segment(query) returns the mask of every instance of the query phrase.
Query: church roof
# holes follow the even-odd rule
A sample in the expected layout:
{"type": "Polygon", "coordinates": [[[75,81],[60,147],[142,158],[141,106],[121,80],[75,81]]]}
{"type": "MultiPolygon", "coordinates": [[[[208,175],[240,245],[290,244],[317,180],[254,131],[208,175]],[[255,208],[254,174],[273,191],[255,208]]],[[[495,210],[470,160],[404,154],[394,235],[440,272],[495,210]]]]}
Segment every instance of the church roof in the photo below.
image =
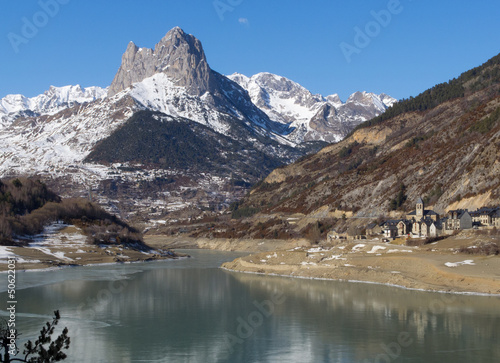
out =
{"type": "Polygon", "coordinates": [[[424,210],[424,215],[428,216],[433,215],[438,215],[438,213],[437,213],[432,210],[424,210]]]}
{"type": "Polygon", "coordinates": [[[421,197],[417,197],[419,198],[416,200],[416,204],[423,204],[423,199],[422,201],[421,197]]]}
{"type": "MultiPolygon", "coordinates": [[[[424,218],[426,218],[432,216],[439,216],[439,214],[432,210],[429,210],[425,209],[424,211],[423,209],[423,214],[422,214],[424,218]]],[[[411,212],[406,214],[407,217],[412,217],[417,215],[417,211],[415,210],[414,210],[411,212]]]]}

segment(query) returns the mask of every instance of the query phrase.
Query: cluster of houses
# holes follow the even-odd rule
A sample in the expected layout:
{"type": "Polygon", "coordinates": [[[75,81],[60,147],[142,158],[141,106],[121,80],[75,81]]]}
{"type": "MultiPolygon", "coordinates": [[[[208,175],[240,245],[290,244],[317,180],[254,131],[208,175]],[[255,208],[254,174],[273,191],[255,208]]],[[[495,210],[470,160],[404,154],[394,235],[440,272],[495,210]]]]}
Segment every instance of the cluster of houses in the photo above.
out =
{"type": "Polygon", "coordinates": [[[397,220],[391,220],[384,222],[381,226],[373,225],[368,226],[366,230],[366,235],[382,234],[387,238],[394,238],[398,236],[421,237],[436,237],[442,235],[452,234],[455,231],[459,230],[483,227],[500,227],[500,207],[491,208],[485,207],[470,212],[466,209],[452,210],[448,211],[444,218],[440,218],[439,214],[431,210],[425,209],[423,200],[419,197],[416,202],[416,209],[407,215],[405,219],[397,220]]]}
{"type": "Polygon", "coordinates": [[[341,235],[333,231],[328,235],[328,239],[351,238],[355,239],[380,236],[382,235],[388,239],[393,239],[399,236],[415,238],[422,237],[434,237],[451,234],[455,231],[474,228],[493,227],[500,227],[500,207],[491,208],[487,207],[480,208],[475,211],[468,211],[467,209],[451,210],[442,218],[434,210],[425,209],[424,203],[422,199],[418,198],[416,202],[416,206],[415,210],[407,214],[404,219],[394,220],[388,220],[380,224],[376,223],[372,223],[366,227],[366,236],[345,234],[341,235]]]}

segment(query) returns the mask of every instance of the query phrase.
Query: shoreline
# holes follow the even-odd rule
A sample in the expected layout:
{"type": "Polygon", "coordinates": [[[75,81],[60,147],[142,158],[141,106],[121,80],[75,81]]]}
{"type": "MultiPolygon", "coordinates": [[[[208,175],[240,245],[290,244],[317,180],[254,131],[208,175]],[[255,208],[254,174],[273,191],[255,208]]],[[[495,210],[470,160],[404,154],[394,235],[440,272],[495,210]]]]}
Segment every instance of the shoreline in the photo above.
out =
{"type": "Polygon", "coordinates": [[[162,249],[162,248],[173,249],[203,249],[236,252],[248,252],[252,253],[265,252],[271,252],[277,250],[294,248],[298,246],[308,247],[312,244],[306,239],[287,240],[267,239],[248,239],[244,238],[240,239],[218,238],[211,239],[209,238],[179,237],[175,237],[159,235],[145,235],[144,238],[145,243],[152,247],[162,249]]]}
{"type": "Polygon", "coordinates": [[[310,248],[296,248],[292,250],[275,251],[270,253],[256,253],[224,263],[221,268],[229,271],[296,278],[341,281],[378,284],[419,291],[462,294],[469,295],[500,296],[500,256],[469,255],[454,253],[448,249],[407,247],[375,242],[358,243],[352,242],[325,248],[320,247],[310,248]]]}
{"type": "Polygon", "coordinates": [[[164,250],[150,246],[149,250],[143,250],[135,249],[122,245],[91,245],[79,242],[73,242],[69,240],[62,243],[51,245],[47,243],[22,247],[16,246],[0,246],[0,273],[7,272],[9,269],[8,259],[16,259],[15,268],[16,271],[29,271],[54,270],[82,266],[97,266],[119,264],[127,264],[144,262],[163,261],[175,260],[181,258],[190,256],[183,253],[178,253],[168,250],[164,250]]]}
{"type": "MultiPolygon", "coordinates": [[[[188,255],[179,255],[179,256],[171,258],[141,260],[120,262],[104,262],[100,263],[80,264],[62,264],[58,266],[47,267],[21,268],[16,268],[16,273],[23,272],[29,273],[32,272],[43,272],[56,271],[64,269],[76,268],[81,267],[96,267],[107,266],[137,264],[143,263],[164,262],[171,262],[186,259],[192,257],[188,255]]],[[[8,270],[0,270],[0,275],[8,273],[8,270]]]]}
{"type": "MultiPolygon", "coordinates": [[[[190,255],[168,251],[172,249],[201,249],[221,251],[240,251],[249,254],[223,264],[221,268],[228,271],[285,277],[377,284],[418,291],[448,293],[483,296],[500,296],[500,256],[493,256],[460,254],[451,248],[457,241],[444,240],[433,244],[420,247],[412,247],[383,243],[377,240],[348,241],[332,246],[311,245],[308,240],[259,240],[201,239],[184,237],[157,236],[145,236],[145,243],[152,249],[148,252],[127,249],[122,246],[94,246],[68,242],[50,247],[50,252],[45,249],[17,247],[8,247],[8,253],[21,259],[24,263],[15,264],[18,271],[47,271],[80,266],[95,266],[167,260],[176,260],[190,255]]],[[[7,271],[7,264],[3,263],[0,267],[0,273],[7,271]]],[[[461,245],[464,241],[464,237],[458,237],[461,245]]],[[[473,244],[478,240],[471,238],[469,242],[473,244]]]]}
{"type": "Polygon", "coordinates": [[[332,281],[352,283],[369,284],[387,286],[405,290],[425,292],[433,293],[450,294],[473,296],[500,297],[500,293],[483,293],[479,292],[457,291],[431,290],[407,287],[407,286],[388,283],[370,281],[358,280],[351,280],[328,278],[317,277],[299,276],[294,276],[286,274],[281,274],[260,272],[256,272],[239,270],[235,270],[231,269],[221,266],[220,269],[230,272],[246,274],[250,274],[266,276],[272,276],[289,278],[294,279],[294,278],[298,279],[326,281],[332,281]]]}

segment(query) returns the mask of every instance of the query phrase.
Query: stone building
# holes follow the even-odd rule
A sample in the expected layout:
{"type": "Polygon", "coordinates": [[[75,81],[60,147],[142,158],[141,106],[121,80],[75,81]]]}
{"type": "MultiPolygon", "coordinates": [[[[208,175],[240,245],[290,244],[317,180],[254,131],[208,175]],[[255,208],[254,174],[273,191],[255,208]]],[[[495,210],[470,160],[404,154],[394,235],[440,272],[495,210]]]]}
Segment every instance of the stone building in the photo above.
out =
{"type": "Polygon", "coordinates": [[[398,235],[402,236],[409,235],[412,231],[412,222],[408,220],[404,219],[405,220],[400,220],[397,225],[398,233],[398,235]]]}
{"type": "Polygon", "coordinates": [[[483,207],[473,212],[470,212],[473,224],[479,226],[500,226],[500,207],[483,207]]]}
{"type": "Polygon", "coordinates": [[[442,225],[440,221],[439,214],[430,209],[426,209],[423,200],[419,197],[416,202],[416,209],[406,215],[406,220],[404,220],[400,223],[401,229],[406,231],[406,234],[410,234],[414,237],[434,237],[439,235],[442,231],[442,225]]]}
{"type": "Polygon", "coordinates": [[[432,210],[427,210],[424,208],[424,204],[423,200],[419,197],[416,202],[416,209],[408,214],[406,215],[406,219],[409,220],[414,220],[418,221],[422,219],[431,219],[435,221],[439,221],[439,214],[438,214],[432,210]]]}
{"type": "Polygon", "coordinates": [[[366,235],[369,236],[374,236],[379,235],[383,233],[383,228],[377,223],[370,223],[366,228],[366,235]]]}
{"type": "Polygon", "coordinates": [[[472,228],[472,218],[470,214],[467,209],[463,210],[452,210],[448,211],[448,217],[446,221],[445,227],[447,231],[452,231],[457,230],[468,229],[472,228]]]}
{"type": "Polygon", "coordinates": [[[399,221],[397,220],[387,220],[383,226],[383,232],[385,237],[388,238],[393,238],[397,237],[398,233],[398,229],[397,226],[399,221]]]}

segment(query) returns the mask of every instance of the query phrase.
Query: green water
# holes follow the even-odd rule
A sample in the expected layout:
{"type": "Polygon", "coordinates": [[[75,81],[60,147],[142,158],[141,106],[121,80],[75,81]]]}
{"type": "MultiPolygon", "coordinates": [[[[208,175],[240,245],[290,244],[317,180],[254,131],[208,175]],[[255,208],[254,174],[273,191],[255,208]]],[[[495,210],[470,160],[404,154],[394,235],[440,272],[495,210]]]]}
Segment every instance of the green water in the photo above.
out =
{"type": "MultiPolygon", "coordinates": [[[[66,362],[361,362],[500,362],[500,299],[496,297],[466,296],[429,293],[368,284],[296,279],[233,273],[217,269],[221,262],[232,259],[239,254],[208,251],[190,251],[194,258],[178,261],[73,268],[54,271],[18,273],[17,310],[17,323],[23,339],[33,338],[43,323],[50,319],[53,309],[59,309],[62,316],[60,325],[68,327],[72,342],[66,362]]],[[[0,301],[7,301],[6,292],[1,292],[0,301]]]]}

